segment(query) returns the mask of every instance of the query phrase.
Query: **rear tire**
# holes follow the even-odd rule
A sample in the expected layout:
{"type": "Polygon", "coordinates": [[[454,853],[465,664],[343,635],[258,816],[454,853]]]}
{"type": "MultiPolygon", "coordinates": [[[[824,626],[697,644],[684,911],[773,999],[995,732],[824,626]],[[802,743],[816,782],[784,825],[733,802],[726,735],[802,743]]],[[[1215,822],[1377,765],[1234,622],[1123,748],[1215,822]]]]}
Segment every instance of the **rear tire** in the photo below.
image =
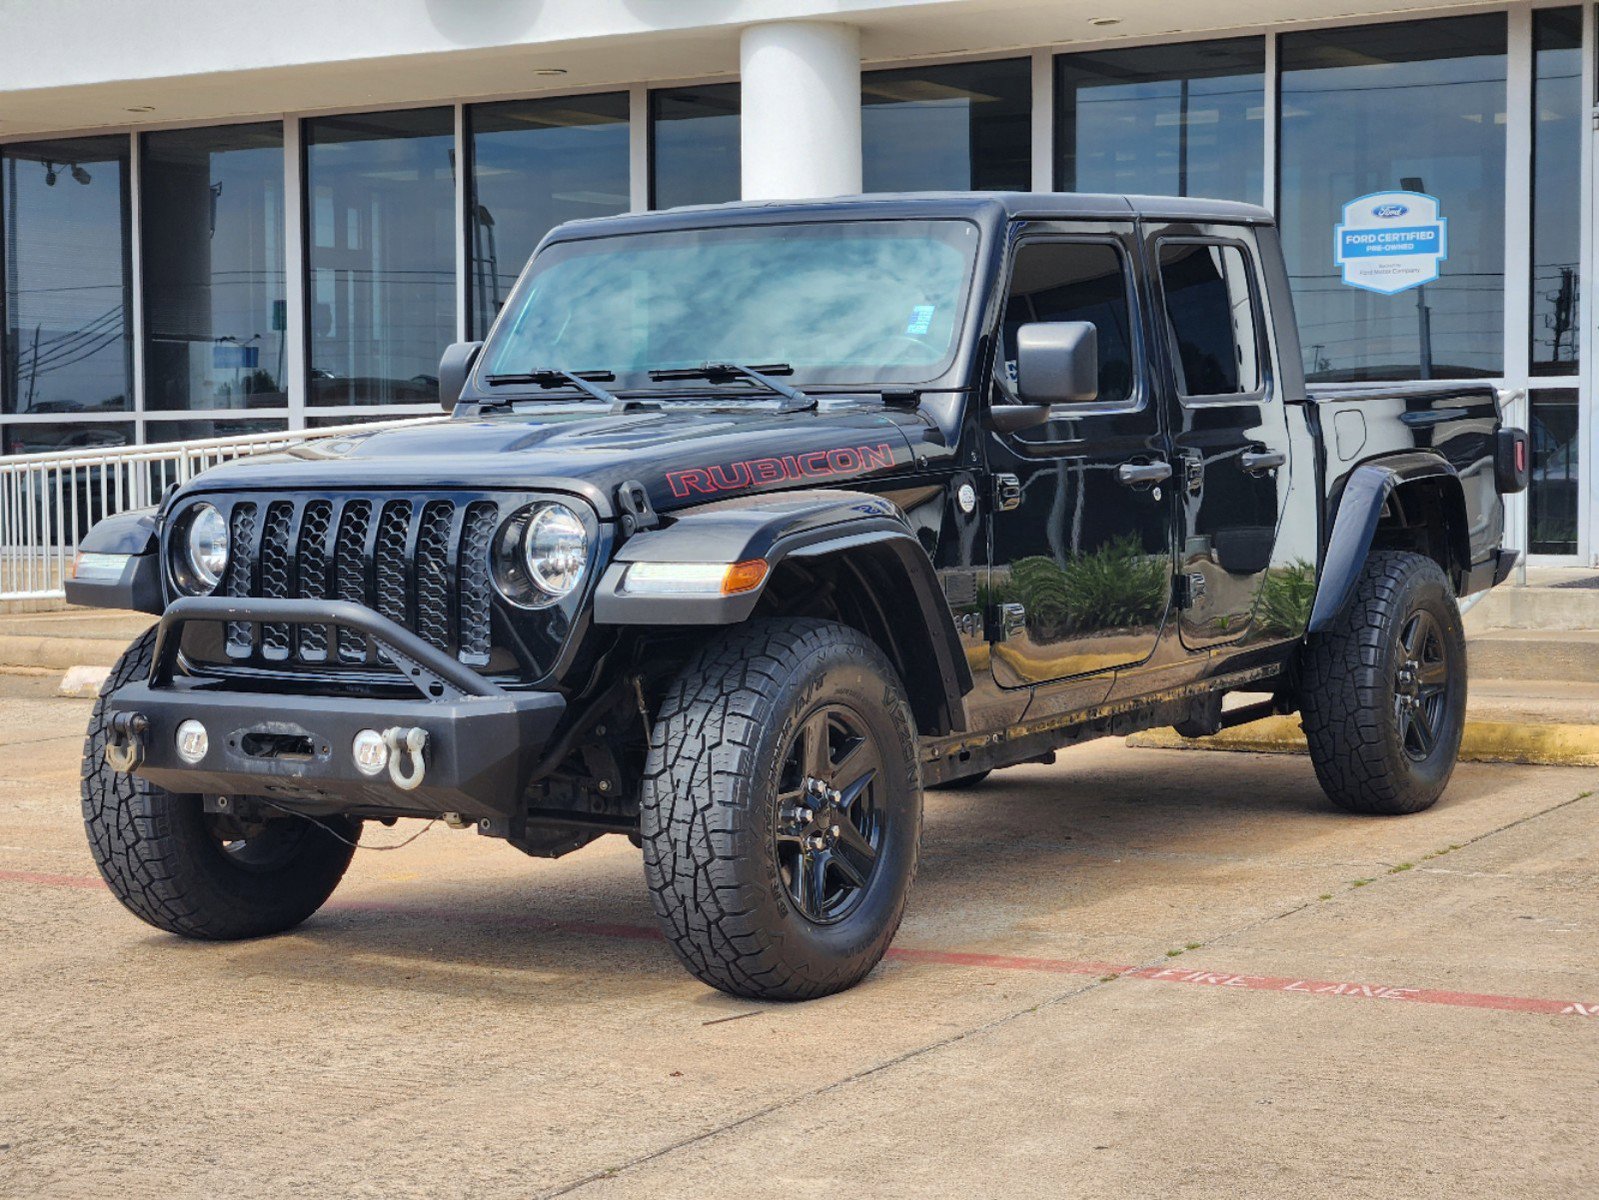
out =
{"type": "Polygon", "coordinates": [[[669,687],[652,730],[641,795],[641,822],[646,880],[666,936],[690,973],[717,989],[750,999],[801,1000],[838,992],[857,984],[881,960],[899,926],[917,865],[922,811],[915,729],[901,682],[876,645],[852,628],[817,620],[752,620],[707,643],[669,687]]]}
{"type": "Polygon", "coordinates": [[[1455,766],[1463,730],[1467,692],[1466,649],[1462,624],[1451,585],[1435,560],[1410,552],[1372,552],[1352,598],[1331,629],[1308,638],[1303,663],[1302,721],[1318,779],[1331,801],[1350,812],[1385,815],[1416,813],[1430,807],[1444,790],[1455,766]]]}
{"type": "Polygon", "coordinates": [[[82,812],[93,858],[113,895],[137,917],[164,931],[202,940],[232,940],[280,933],[298,925],[320,908],[341,879],[353,855],[360,824],[338,818],[322,819],[328,829],[301,818],[287,816],[249,824],[204,813],[201,796],[172,794],[139,777],[114,772],[104,759],[108,723],[104,713],[105,698],[149,671],[155,633],[152,629],[134,642],[113,669],[94,707],[84,751],[81,790],[82,812]],[[330,829],[347,837],[350,844],[340,841],[330,829]]]}

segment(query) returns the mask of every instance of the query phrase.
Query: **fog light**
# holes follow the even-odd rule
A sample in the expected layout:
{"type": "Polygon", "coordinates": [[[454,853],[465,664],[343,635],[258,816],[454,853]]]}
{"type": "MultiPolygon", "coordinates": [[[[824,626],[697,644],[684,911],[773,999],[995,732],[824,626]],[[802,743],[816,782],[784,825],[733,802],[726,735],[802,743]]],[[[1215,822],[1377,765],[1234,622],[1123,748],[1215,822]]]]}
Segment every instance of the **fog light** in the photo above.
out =
{"type": "Polygon", "coordinates": [[[377,776],[387,769],[390,752],[380,732],[372,729],[363,729],[355,736],[352,746],[352,754],[357,769],[363,774],[369,776],[377,776]]]}
{"type": "Polygon", "coordinates": [[[176,732],[176,747],[179,757],[191,765],[199,763],[206,755],[208,748],[208,734],[203,724],[197,720],[189,719],[181,723],[176,732]]]}

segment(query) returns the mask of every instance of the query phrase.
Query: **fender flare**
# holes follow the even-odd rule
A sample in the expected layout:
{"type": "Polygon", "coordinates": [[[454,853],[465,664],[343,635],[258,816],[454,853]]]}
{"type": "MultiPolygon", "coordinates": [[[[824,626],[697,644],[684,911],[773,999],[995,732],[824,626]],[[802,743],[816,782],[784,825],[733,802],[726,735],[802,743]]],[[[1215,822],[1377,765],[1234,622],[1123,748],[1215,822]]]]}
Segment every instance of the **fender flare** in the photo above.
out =
{"type": "Polygon", "coordinates": [[[127,511],[104,518],[89,529],[76,547],[79,553],[118,556],[125,559],[119,576],[88,579],[68,578],[63,582],[67,603],[77,606],[139,611],[160,615],[164,607],[159,559],[159,529],[157,509],[146,508],[127,511]]]}
{"type": "Polygon", "coordinates": [[[965,728],[964,697],[975,685],[934,565],[898,507],[882,497],[860,492],[829,490],[766,494],[710,503],[674,513],[668,526],[635,534],[622,545],[596,585],[591,617],[596,625],[665,626],[738,624],[750,616],[782,563],[847,556],[894,583],[891,607],[895,616],[916,617],[926,632],[941,687],[942,724],[955,731],[965,728]],[[770,568],[758,587],[733,596],[644,596],[628,594],[621,589],[627,568],[637,562],[737,562],[764,558],[770,568]]]}
{"type": "Polygon", "coordinates": [[[1449,535],[1452,549],[1462,569],[1470,565],[1469,545],[1466,538],[1464,490],[1457,471],[1448,461],[1434,454],[1408,453],[1368,462],[1351,471],[1339,499],[1306,632],[1324,632],[1350,601],[1369,553],[1389,497],[1405,486],[1428,480],[1445,479],[1445,495],[1453,498],[1449,535]]]}

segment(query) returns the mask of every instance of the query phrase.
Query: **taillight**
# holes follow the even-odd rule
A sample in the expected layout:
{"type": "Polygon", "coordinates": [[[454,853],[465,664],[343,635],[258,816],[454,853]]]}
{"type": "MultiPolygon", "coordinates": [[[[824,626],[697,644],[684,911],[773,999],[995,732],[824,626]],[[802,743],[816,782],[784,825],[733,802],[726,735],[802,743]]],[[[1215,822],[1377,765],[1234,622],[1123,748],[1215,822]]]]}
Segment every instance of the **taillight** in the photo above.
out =
{"type": "Polygon", "coordinates": [[[1519,428],[1507,427],[1497,431],[1495,438],[1494,466],[1496,490],[1502,494],[1512,494],[1524,491],[1528,485],[1529,473],[1529,458],[1527,434],[1519,428]]]}

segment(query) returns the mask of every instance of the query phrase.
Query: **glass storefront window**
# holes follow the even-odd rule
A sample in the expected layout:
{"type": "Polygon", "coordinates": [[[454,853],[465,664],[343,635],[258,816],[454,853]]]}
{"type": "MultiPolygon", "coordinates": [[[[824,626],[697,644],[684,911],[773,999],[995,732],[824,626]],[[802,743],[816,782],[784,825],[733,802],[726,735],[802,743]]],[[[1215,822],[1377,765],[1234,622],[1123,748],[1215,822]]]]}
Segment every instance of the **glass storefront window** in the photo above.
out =
{"type": "Polygon", "coordinates": [[[4,454],[46,454],[115,448],[135,443],[134,426],[131,422],[77,420],[72,422],[14,422],[6,425],[0,438],[4,454]]]}
{"type": "Polygon", "coordinates": [[[468,200],[469,324],[474,338],[482,338],[541,237],[555,226],[569,220],[622,213],[629,207],[629,106],[626,92],[598,95],[474,105],[466,109],[471,151],[471,194],[468,200]]]}
{"type": "Polygon", "coordinates": [[[1506,59],[1507,20],[1497,14],[1284,34],[1280,41],[1280,218],[1308,376],[1317,381],[1483,377],[1503,371],[1506,59]],[[1447,254],[1436,281],[1391,295],[1347,285],[1334,258],[1335,234],[1346,205],[1370,194],[1400,190],[1436,196],[1447,227],[1447,254]]]}
{"type": "Polygon", "coordinates": [[[1572,555],[1578,553],[1579,465],[1580,447],[1578,393],[1576,389],[1534,389],[1529,396],[1529,438],[1531,457],[1528,495],[1528,549],[1535,554],[1572,555]]]}
{"type": "Polygon", "coordinates": [[[1265,46],[1262,38],[1242,38],[1061,55],[1056,56],[1056,186],[1065,191],[1158,194],[1264,202],[1265,98],[1265,46]]]}
{"type": "Polygon", "coordinates": [[[282,432],[288,428],[287,418],[274,416],[250,416],[240,417],[218,413],[214,417],[208,414],[180,419],[147,419],[145,426],[145,441],[151,443],[167,443],[219,437],[230,437],[264,433],[282,432]]]}
{"type": "Polygon", "coordinates": [[[438,357],[455,336],[454,115],[448,107],[312,119],[303,123],[306,154],[310,374],[307,399],[311,405],[359,405],[436,403],[438,357]]]}
{"type": "Polygon", "coordinates": [[[1572,374],[1578,369],[1579,313],[1580,174],[1584,108],[1581,85],[1582,11],[1578,7],[1534,11],[1532,15],[1534,59],[1533,136],[1533,197],[1531,222],[1532,292],[1530,371],[1534,376],[1572,374]]]}
{"type": "Polygon", "coordinates": [[[274,123],[148,133],[142,138],[141,227],[144,298],[146,408],[153,410],[243,409],[285,407],[286,336],[282,129],[274,123]]]}
{"type": "Polygon", "coordinates": [[[738,83],[654,91],[649,93],[650,206],[654,209],[738,200],[741,194],[740,91],[738,83]]]}
{"type": "MultiPolygon", "coordinates": [[[[0,201],[3,205],[4,351],[0,383],[6,413],[36,413],[127,410],[133,407],[129,184],[129,139],[123,135],[20,143],[0,148],[0,201]]],[[[6,440],[35,437],[12,429],[6,440]]]]}
{"type": "Polygon", "coordinates": [[[867,72],[862,77],[863,192],[946,190],[1031,190],[1031,66],[1026,58],[999,61],[867,72]]]}

